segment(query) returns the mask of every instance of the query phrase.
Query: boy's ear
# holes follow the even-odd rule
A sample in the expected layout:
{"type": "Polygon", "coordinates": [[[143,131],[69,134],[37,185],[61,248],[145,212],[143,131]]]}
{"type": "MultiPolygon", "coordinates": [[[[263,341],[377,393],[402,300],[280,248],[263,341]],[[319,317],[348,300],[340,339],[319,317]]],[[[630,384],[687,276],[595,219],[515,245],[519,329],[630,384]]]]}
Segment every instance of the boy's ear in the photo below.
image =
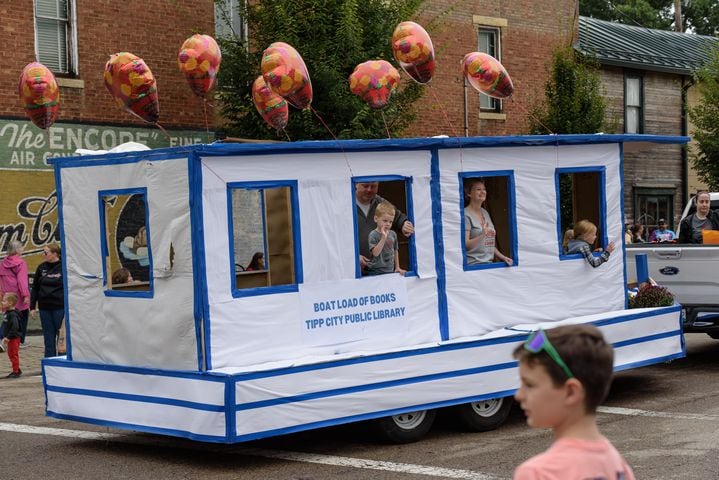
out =
{"type": "Polygon", "coordinates": [[[565,400],[568,405],[584,404],[585,398],[586,393],[584,387],[580,381],[575,378],[571,378],[566,381],[564,386],[565,388],[565,400]]]}

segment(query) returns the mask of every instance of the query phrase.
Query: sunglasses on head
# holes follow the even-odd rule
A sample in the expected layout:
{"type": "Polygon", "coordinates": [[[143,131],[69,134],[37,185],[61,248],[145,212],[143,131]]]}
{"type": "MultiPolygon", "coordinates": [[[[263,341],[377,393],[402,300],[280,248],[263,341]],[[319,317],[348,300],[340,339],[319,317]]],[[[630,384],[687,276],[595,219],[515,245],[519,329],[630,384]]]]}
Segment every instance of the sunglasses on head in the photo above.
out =
{"type": "Polygon", "coordinates": [[[524,348],[530,352],[536,354],[545,351],[548,355],[564,372],[568,378],[574,378],[573,374],[567,365],[562,359],[557,351],[550,342],[544,330],[538,329],[537,331],[533,332],[524,344],[524,348]]]}

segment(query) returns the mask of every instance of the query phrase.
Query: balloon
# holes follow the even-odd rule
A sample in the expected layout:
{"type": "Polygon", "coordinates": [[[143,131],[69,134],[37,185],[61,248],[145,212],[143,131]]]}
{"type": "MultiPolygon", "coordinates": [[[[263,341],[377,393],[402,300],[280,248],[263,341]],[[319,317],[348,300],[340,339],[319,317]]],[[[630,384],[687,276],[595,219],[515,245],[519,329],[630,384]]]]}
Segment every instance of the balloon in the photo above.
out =
{"type": "Polygon", "coordinates": [[[159,104],[155,78],[143,60],[129,52],[120,52],[112,55],[105,67],[104,76],[105,86],[112,95],[118,105],[129,112],[150,123],[156,123],[159,118],[159,104]]]}
{"type": "Polygon", "coordinates": [[[55,121],[58,115],[60,94],[56,80],[52,72],[41,63],[34,62],[25,66],[22,72],[19,80],[18,91],[20,99],[27,114],[35,125],[41,128],[45,129],[51,126],[55,121]]]}
{"type": "Polygon", "coordinates": [[[435,66],[434,59],[434,51],[431,39],[423,27],[413,22],[401,22],[395,29],[392,36],[392,49],[394,57],[406,73],[419,83],[426,84],[431,80],[433,75],[435,66]]]}
{"type": "Polygon", "coordinates": [[[178,55],[178,66],[188,82],[193,92],[200,97],[204,97],[214,85],[221,62],[222,57],[221,52],[214,38],[208,35],[196,34],[185,40],[178,55]]]}
{"type": "Polygon", "coordinates": [[[477,52],[471,52],[466,55],[462,61],[464,74],[467,79],[472,86],[479,91],[491,97],[500,99],[510,97],[513,93],[513,84],[509,75],[500,62],[493,57],[485,53],[477,52]]]}
{"type": "Polygon", "coordinates": [[[282,42],[274,42],[264,51],[261,63],[262,75],[267,85],[276,93],[283,97],[296,108],[301,109],[309,106],[312,100],[312,86],[306,66],[300,54],[290,45],[282,42]]]}
{"type": "Polygon", "coordinates": [[[288,122],[289,111],[287,101],[282,97],[271,90],[264,80],[263,76],[259,76],[254,82],[252,88],[252,96],[254,104],[260,114],[268,125],[278,130],[284,129],[288,122]]]}
{"type": "Polygon", "coordinates": [[[391,96],[397,87],[400,79],[399,72],[388,62],[384,60],[372,60],[357,65],[349,78],[351,92],[357,95],[372,108],[376,109],[380,109],[386,106],[391,96]]]}

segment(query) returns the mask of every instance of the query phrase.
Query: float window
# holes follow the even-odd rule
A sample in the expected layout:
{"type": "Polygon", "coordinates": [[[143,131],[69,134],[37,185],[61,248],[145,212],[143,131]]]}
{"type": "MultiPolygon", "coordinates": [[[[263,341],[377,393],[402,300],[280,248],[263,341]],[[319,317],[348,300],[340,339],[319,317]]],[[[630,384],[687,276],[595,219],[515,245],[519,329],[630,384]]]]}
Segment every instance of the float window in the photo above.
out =
{"type": "Polygon", "coordinates": [[[605,173],[603,167],[585,167],[575,168],[557,169],[555,178],[558,214],[558,226],[557,224],[559,254],[561,259],[576,258],[581,258],[581,254],[567,254],[569,241],[573,238],[573,227],[579,220],[587,220],[593,223],[597,228],[597,238],[592,248],[606,248],[607,244],[605,209],[605,173]]]}
{"type": "Polygon", "coordinates": [[[230,254],[233,289],[233,295],[237,297],[297,290],[297,284],[302,282],[300,250],[299,219],[297,205],[297,191],[296,182],[274,182],[268,183],[252,182],[248,183],[231,184],[228,189],[228,199],[230,214],[230,254]]]}
{"type": "Polygon", "coordinates": [[[498,268],[518,265],[516,218],[514,176],[512,171],[492,172],[464,172],[459,174],[461,217],[461,238],[464,270],[473,270],[491,268],[498,268]]]}
{"type": "Polygon", "coordinates": [[[357,278],[374,274],[371,268],[364,267],[362,257],[369,260],[372,258],[369,246],[370,233],[376,229],[375,216],[377,206],[382,198],[393,205],[395,212],[392,227],[397,239],[397,254],[399,258],[399,266],[409,276],[416,275],[416,254],[413,233],[408,237],[401,231],[406,222],[414,228],[411,187],[412,183],[411,178],[399,176],[384,176],[380,177],[353,177],[353,203],[355,207],[355,250],[357,254],[356,273],[357,278]]]}
{"type": "Polygon", "coordinates": [[[129,190],[101,191],[99,196],[102,237],[101,242],[102,246],[105,293],[110,296],[140,296],[147,297],[152,295],[153,280],[152,275],[152,260],[146,188],[129,190]]]}

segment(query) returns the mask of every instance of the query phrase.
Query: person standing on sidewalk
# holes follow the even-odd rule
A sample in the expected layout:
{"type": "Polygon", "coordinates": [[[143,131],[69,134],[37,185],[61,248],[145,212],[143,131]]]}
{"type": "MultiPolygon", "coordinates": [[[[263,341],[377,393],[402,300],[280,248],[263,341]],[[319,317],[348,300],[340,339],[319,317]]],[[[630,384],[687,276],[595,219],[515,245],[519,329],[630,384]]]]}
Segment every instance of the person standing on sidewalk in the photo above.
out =
{"type": "Polygon", "coordinates": [[[61,251],[57,244],[44,246],[43,253],[45,261],[38,266],[34,278],[31,294],[31,307],[34,311],[38,308],[43,331],[44,343],[44,357],[53,357],[57,355],[57,339],[64,317],[64,286],[62,268],[60,259],[61,251]]]}
{"type": "MultiPolygon", "coordinates": [[[[6,258],[0,262],[0,292],[5,293],[13,293],[17,295],[17,305],[15,306],[20,318],[20,343],[24,346],[28,323],[30,294],[28,284],[28,268],[26,262],[22,259],[23,247],[22,243],[16,240],[12,240],[9,244],[6,258]]],[[[0,337],[5,335],[0,331],[0,337]]]]}
{"type": "Polygon", "coordinates": [[[19,313],[15,308],[18,301],[18,296],[14,293],[5,293],[2,298],[1,305],[4,312],[4,320],[2,324],[6,336],[1,342],[7,350],[8,357],[12,366],[12,372],[5,378],[19,378],[22,374],[20,367],[19,356],[20,334],[20,317],[19,313]]]}

